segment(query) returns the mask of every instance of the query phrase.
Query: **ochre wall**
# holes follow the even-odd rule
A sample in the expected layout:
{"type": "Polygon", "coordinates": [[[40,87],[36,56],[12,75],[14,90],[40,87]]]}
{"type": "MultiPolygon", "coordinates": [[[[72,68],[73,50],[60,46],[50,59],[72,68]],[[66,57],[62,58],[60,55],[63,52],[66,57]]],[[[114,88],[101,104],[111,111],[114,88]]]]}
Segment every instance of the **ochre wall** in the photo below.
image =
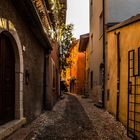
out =
{"type": "Polygon", "coordinates": [[[76,77],[77,73],[77,66],[78,54],[79,42],[75,44],[72,48],[70,54],[71,52],[70,58],[71,56],[71,75],[72,77],[76,77]]]}
{"type": "Polygon", "coordinates": [[[76,89],[77,77],[77,65],[78,55],[79,41],[77,41],[74,43],[73,44],[72,48],[71,46],[70,55],[71,64],[70,69],[70,75],[71,79],[70,77],[71,92],[72,92],[76,93],[76,89]]]}
{"type": "Polygon", "coordinates": [[[86,79],[85,75],[86,61],[86,57],[85,53],[81,52],[78,51],[79,47],[79,40],[77,43],[73,45],[70,51],[70,59],[71,61],[70,74],[71,79],[75,78],[74,87],[74,93],[79,94],[83,94],[85,91],[85,79],[86,81],[85,77],[86,79]]]}
{"type": "MultiPolygon", "coordinates": [[[[119,114],[119,120],[124,123],[125,126],[127,123],[127,115],[128,97],[128,51],[129,51],[134,49],[136,53],[135,58],[135,70],[137,66],[137,61],[138,57],[137,55],[138,49],[140,46],[140,21],[137,22],[133,23],[121,28],[108,32],[108,42],[107,51],[108,55],[107,59],[108,67],[108,78],[107,87],[110,91],[110,98],[107,102],[107,110],[115,115],[116,113],[116,102],[117,84],[117,52],[116,35],[113,33],[118,32],[120,32],[120,59],[121,57],[120,64],[120,95],[119,114]]],[[[135,75],[137,72],[136,70],[136,72],[135,75]]]]}
{"type": "Polygon", "coordinates": [[[108,33],[108,45],[107,49],[108,53],[107,58],[107,62],[108,66],[107,64],[108,71],[107,69],[108,80],[107,85],[108,83],[108,87],[107,87],[110,94],[109,95],[109,101],[107,101],[107,110],[113,114],[116,115],[116,103],[117,87],[117,55],[116,42],[114,32],[110,32],[112,33],[108,33]]]}
{"type": "Polygon", "coordinates": [[[85,79],[86,81],[85,76],[85,69],[86,65],[85,64],[86,60],[85,57],[85,53],[81,52],[78,53],[77,68],[77,83],[76,81],[77,85],[77,89],[76,93],[79,94],[84,94],[85,90],[85,79]]]}

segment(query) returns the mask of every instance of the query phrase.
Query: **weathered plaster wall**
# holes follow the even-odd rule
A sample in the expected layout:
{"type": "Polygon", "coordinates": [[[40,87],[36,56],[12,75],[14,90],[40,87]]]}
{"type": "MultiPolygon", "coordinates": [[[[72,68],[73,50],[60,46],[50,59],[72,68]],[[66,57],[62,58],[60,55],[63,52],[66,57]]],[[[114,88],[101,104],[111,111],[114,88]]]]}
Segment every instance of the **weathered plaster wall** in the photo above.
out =
{"type": "MultiPolygon", "coordinates": [[[[121,76],[120,83],[120,98],[119,117],[120,121],[122,121],[126,126],[127,122],[127,116],[128,98],[128,51],[132,50],[134,49],[136,53],[135,56],[135,74],[137,74],[137,70],[138,64],[137,65],[138,57],[138,49],[140,46],[140,34],[139,36],[140,28],[140,23],[139,21],[126,26],[112,31],[108,33],[108,48],[107,46],[108,52],[108,59],[107,57],[108,63],[108,71],[109,77],[108,84],[108,88],[110,91],[110,97],[107,104],[107,110],[112,113],[115,114],[116,114],[116,102],[117,84],[117,52],[116,47],[117,49],[116,42],[116,37],[114,33],[115,32],[120,32],[120,59],[121,57],[120,66],[120,78],[121,76]]],[[[138,98],[137,102],[139,100],[138,98]]]]}

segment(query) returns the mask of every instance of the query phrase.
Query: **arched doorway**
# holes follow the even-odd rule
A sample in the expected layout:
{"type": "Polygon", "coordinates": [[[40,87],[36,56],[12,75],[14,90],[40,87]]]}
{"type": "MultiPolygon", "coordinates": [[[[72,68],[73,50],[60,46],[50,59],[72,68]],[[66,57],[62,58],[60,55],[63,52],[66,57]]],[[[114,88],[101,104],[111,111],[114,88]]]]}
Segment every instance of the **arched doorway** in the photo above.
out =
{"type": "Polygon", "coordinates": [[[1,33],[0,36],[0,124],[3,124],[14,119],[15,119],[15,58],[14,49],[11,41],[10,38],[3,33],[1,33]]]}

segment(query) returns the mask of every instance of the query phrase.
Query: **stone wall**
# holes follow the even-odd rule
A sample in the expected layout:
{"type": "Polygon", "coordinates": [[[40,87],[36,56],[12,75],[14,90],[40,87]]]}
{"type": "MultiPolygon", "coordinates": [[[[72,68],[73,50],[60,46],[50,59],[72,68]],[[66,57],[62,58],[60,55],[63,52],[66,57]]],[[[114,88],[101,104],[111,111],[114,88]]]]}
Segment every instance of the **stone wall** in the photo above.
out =
{"type": "Polygon", "coordinates": [[[3,18],[11,21],[13,24],[19,37],[20,42],[22,47],[23,47],[23,58],[24,70],[23,93],[23,112],[28,122],[32,120],[40,114],[43,108],[43,103],[42,105],[43,97],[43,80],[44,60],[44,50],[40,44],[39,44],[34,36],[30,30],[28,23],[27,23],[22,19],[22,15],[19,15],[18,11],[15,8],[11,1],[12,0],[1,0],[0,3],[0,18],[3,18]],[[28,73],[29,77],[29,81],[27,84],[25,78],[25,70],[27,74],[28,73]]]}

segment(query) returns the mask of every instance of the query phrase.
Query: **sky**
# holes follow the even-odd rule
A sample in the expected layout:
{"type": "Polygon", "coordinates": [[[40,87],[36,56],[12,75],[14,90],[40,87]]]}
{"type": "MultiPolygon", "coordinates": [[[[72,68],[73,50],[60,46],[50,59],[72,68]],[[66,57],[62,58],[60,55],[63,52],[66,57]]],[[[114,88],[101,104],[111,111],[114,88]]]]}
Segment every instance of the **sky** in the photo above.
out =
{"type": "Polygon", "coordinates": [[[79,39],[80,35],[85,34],[89,32],[89,0],[67,0],[67,13],[66,24],[70,24],[70,23],[74,24],[74,28],[73,33],[75,38],[79,39]]]}

